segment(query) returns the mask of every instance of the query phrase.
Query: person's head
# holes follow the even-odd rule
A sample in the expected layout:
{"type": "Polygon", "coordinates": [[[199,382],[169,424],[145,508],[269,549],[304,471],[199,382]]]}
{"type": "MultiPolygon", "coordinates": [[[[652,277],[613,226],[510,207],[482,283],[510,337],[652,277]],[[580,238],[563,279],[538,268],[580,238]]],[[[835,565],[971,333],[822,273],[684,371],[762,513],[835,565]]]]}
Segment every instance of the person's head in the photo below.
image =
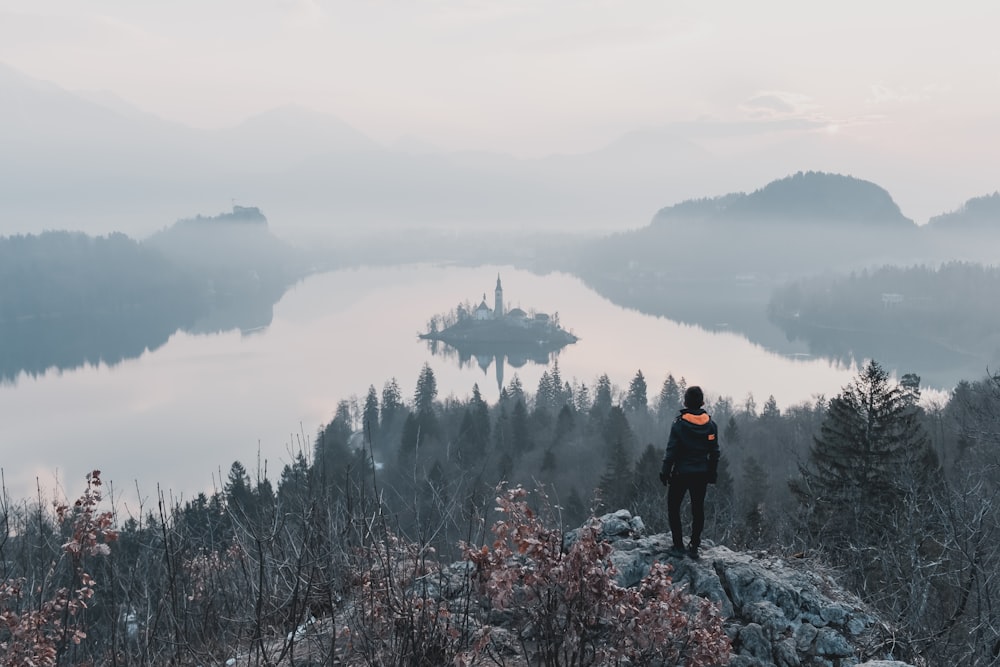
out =
{"type": "Polygon", "coordinates": [[[704,404],[704,397],[702,389],[698,386],[690,386],[685,390],[683,401],[684,407],[692,410],[701,408],[704,404]]]}

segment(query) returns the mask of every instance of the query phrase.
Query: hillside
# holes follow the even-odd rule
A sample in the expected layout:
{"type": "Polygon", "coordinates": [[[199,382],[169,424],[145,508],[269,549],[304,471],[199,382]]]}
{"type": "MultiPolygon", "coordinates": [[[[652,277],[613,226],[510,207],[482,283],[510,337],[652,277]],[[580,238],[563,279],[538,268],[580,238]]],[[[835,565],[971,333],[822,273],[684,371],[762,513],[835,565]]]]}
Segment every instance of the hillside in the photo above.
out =
{"type": "Polygon", "coordinates": [[[851,665],[875,667],[911,667],[894,659],[915,654],[894,626],[840,584],[826,567],[804,554],[785,556],[743,553],[707,543],[700,560],[669,556],[669,536],[648,533],[642,519],[625,509],[590,519],[572,531],[553,529],[530,507],[520,486],[498,495],[494,539],[482,544],[461,542],[462,559],[449,563],[436,560],[434,551],[393,533],[375,515],[362,535],[349,525],[335,533],[310,517],[320,509],[289,497],[272,509],[252,508],[252,491],[238,479],[245,471],[234,466],[224,507],[201,495],[182,512],[160,513],[175,533],[162,541],[152,513],[144,526],[133,518],[117,528],[113,513],[104,509],[102,472],[94,469],[73,508],[63,505],[50,517],[39,511],[40,526],[66,530],[65,544],[45,544],[46,556],[62,553],[35,592],[41,603],[18,604],[31,564],[17,548],[32,544],[20,516],[4,522],[0,554],[10,539],[11,557],[0,580],[0,608],[5,665],[118,664],[122,658],[154,664],[338,665],[552,665],[725,665],[736,667],[851,665]],[[198,547],[205,531],[178,533],[175,527],[199,515],[215,514],[225,552],[198,547]],[[264,542],[257,531],[280,515],[283,528],[264,542]],[[74,587],[56,587],[64,578],[73,578],[74,587]],[[126,591],[125,602],[118,602],[119,586],[126,591]]]}
{"type": "Polygon", "coordinates": [[[929,230],[951,233],[959,232],[986,231],[1000,232],[1000,192],[995,192],[991,194],[969,199],[957,210],[930,218],[927,226],[929,230]]]}
{"type": "Polygon", "coordinates": [[[287,288],[306,273],[300,253],[271,233],[259,208],[236,206],[231,213],[182,220],[141,242],[120,233],[94,237],[80,232],[57,231],[0,237],[0,341],[0,381],[16,380],[22,372],[34,377],[53,367],[63,370],[90,364],[116,364],[162,346],[176,330],[204,333],[237,329],[248,331],[270,324],[272,307],[287,288]]]}
{"type": "Polygon", "coordinates": [[[180,220],[146,239],[144,245],[157,250],[173,262],[198,272],[217,282],[250,284],[282,290],[305,272],[298,265],[299,253],[271,232],[266,218],[259,208],[234,205],[231,211],[212,216],[199,216],[180,220]]]}
{"type": "Polygon", "coordinates": [[[650,309],[666,300],[661,291],[675,292],[695,284],[731,290],[734,286],[760,288],[824,270],[848,271],[922,255],[924,251],[917,226],[903,215],[886,190],[872,183],[844,175],[813,172],[801,172],[768,184],[750,194],[732,193],[709,199],[685,201],[660,210],[647,227],[615,234],[582,245],[582,250],[569,260],[569,268],[615,302],[655,314],[670,314],[650,309]]]}
{"type": "Polygon", "coordinates": [[[843,223],[891,226],[913,226],[913,221],[904,216],[887,191],[871,182],[844,175],[811,171],[801,172],[772,182],[750,194],[736,193],[708,199],[690,200],[661,209],[653,218],[652,225],[678,223],[843,223]]]}

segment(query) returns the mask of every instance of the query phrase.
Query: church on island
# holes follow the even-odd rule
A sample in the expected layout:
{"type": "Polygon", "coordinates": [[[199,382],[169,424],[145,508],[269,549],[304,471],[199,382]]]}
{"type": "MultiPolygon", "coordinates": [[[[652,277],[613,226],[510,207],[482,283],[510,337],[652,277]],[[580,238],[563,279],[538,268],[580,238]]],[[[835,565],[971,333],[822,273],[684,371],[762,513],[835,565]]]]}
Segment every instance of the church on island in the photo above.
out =
{"type": "Polygon", "coordinates": [[[440,341],[456,346],[465,345],[498,345],[557,349],[565,345],[577,342],[577,337],[559,326],[558,316],[537,312],[530,314],[519,308],[506,309],[504,305],[504,293],[500,277],[498,274],[492,310],[485,296],[476,308],[459,305],[449,322],[440,316],[432,318],[429,332],[419,335],[422,339],[440,341]]]}
{"type": "Polygon", "coordinates": [[[575,336],[559,327],[558,317],[539,312],[530,314],[518,307],[507,310],[504,304],[504,293],[501,279],[498,273],[493,302],[493,309],[489,307],[485,293],[478,306],[470,310],[468,306],[459,305],[455,312],[455,321],[445,328],[438,330],[434,328],[426,334],[422,334],[421,338],[449,342],[486,342],[548,345],[554,343],[560,346],[578,341],[575,336]]]}
{"type": "Polygon", "coordinates": [[[506,310],[504,303],[504,294],[501,279],[498,273],[492,310],[484,294],[479,306],[459,305],[450,317],[435,316],[430,322],[430,330],[418,337],[431,342],[432,347],[443,342],[458,354],[460,361],[475,359],[485,372],[490,362],[496,362],[498,386],[502,385],[504,358],[516,367],[530,361],[546,365],[553,354],[563,347],[578,341],[576,336],[560,327],[558,316],[535,312],[530,314],[517,307],[506,310]]]}
{"type": "MultiPolygon", "coordinates": [[[[522,322],[527,318],[527,313],[519,308],[515,308],[505,313],[503,298],[503,290],[500,276],[498,273],[494,296],[494,308],[491,310],[487,304],[485,292],[481,302],[472,315],[476,321],[499,320],[505,317],[515,321],[522,322]]],[[[549,320],[548,314],[536,314],[534,318],[544,322],[549,320]]],[[[465,315],[464,310],[460,306],[459,317],[461,319],[465,315]]]]}

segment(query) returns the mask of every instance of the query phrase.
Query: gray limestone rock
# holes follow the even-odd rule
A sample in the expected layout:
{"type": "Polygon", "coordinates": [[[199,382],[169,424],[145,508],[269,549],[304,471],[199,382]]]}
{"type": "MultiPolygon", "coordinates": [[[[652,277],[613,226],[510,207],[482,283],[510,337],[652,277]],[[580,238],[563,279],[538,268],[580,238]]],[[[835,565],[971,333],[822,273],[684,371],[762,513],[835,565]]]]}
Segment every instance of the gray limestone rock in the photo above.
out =
{"type": "Polygon", "coordinates": [[[772,648],[771,643],[766,636],[764,629],[759,625],[755,623],[749,623],[739,631],[737,641],[735,647],[740,655],[749,655],[762,661],[770,661],[772,653],[772,648]]]}
{"type": "Polygon", "coordinates": [[[767,554],[735,552],[723,546],[703,540],[701,560],[669,556],[672,541],[667,534],[647,535],[641,519],[622,510],[600,517],[601,535],[613,545],[612,561],[618,571],[618,583],[623,586],[636,586],[656,562],[671,564],[673,581],[690,592],[718,603],[736,654],[729,664],[738,667],[775,666],[780,667],[910,667],[906,663],[894,662],[870,647],[882,646],[882,635],[891,631],[858,599],[841,588],[833,576],[825,572],[821,565],[805,558],[782,558],[767,554]]]}
{"type": "Polygon", "coordinates": [[[773,643],[773,655],[775,663],[778,667],[801,667],[801,663],[797,649],[797,646],[794,640],[789,638],[773,643]]]}
{"type": "MultiPolygon", "coordinates": [[[[648,535],[641,518],[623,509],[598,518],[599,537],[612,545],[611,559],[620,587],[636,587],[656,563],[669,564],[673,582],[690,593],[716,602],[733,646],[729,667],[913,667],[907,663],[895,661],[879,647],[895,645],[886,639],[897,638],[891,627],[876,617],[859,599],[845,591],[821,564],[806,558],[784,558],[765,553],[736,552],[705,540],[698,561],[668,554],[673,541],[665,534],[648,535]]],[[[460,591],[474,573],[468,564],[456,564],[424,580],[427,590],[449,595],[460,591]]],[[[568,547],[579,539],[581,529],[566,532],[563,543],[568,547]]],[[[503,616],[495,613],[487,622],[502,627],[503,616]]]]}

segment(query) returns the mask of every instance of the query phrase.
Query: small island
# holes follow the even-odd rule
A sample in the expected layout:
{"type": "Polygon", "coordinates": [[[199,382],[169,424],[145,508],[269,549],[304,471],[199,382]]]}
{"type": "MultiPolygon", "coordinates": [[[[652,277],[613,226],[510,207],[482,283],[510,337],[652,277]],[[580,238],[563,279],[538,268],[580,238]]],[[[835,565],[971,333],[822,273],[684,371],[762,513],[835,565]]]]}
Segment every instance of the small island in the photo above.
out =
{"type": "Polygon", "coordinates": [[[512,347],[536,347],[543,350],[554,350],[576,342],[578,338],[560,327],[557,314],[551,316],[540,312],[527,313],[520,308],[505,309],[501,279],[498,274],[495,291],[494,306],[492,310],[487,303],[485,293],[480,304],[474,308],[467,304],[461,304],[449,314],[434,316],[428,324],[428,332],[418,335],[421,339],[444,342],[457,348],[473,348],[484,349],[492,347],[508,349],[512,347]]]}

